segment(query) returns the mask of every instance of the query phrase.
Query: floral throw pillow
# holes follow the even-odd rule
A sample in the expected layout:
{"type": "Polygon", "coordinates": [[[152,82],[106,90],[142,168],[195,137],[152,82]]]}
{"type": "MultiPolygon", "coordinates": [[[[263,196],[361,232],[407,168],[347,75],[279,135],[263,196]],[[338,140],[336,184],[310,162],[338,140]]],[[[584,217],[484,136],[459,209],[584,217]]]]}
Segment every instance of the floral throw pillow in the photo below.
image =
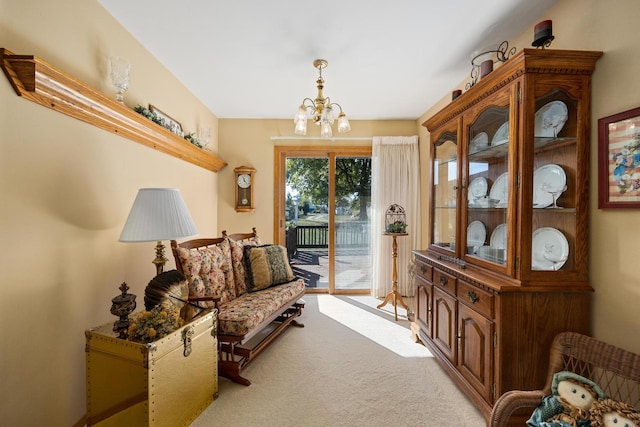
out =
{"type": "MultiPolygon", "coordinates": [[[[225,241],[217,245],[205,248],[193,249],[178,248],[178,255],[189,284],[189,297],[219,296],[222,302],[230,301],[236,297],[234,280],[230,254],[230,248],[228,242],[225,241]]],[[[203,307],[211,307],[215,304],[211,300],[197,304],[203,307]]]]}

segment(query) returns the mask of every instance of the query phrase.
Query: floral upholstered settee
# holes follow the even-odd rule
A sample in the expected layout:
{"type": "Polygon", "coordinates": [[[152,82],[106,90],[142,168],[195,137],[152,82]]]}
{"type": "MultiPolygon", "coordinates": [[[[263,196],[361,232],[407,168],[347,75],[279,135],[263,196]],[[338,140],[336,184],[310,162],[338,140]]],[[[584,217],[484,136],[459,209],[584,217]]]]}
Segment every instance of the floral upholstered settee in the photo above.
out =
{"type": "Polygon", "coordinates": [[[295,319],[301,315],[304,302],[300,299],[305,293],[304,281],[295,278],[288,261],[286,248],[278,245],[262,245],[254,227],[252,232],[227,235],[226,231],[221,238],[196,239],[180,243],[171,242],[177,269],[187,277],[189,285],[189,302],[185,316],[189,318],[200,310],[193,305],[205,308],[216,306],[218,310],[219,374],[243,385],[250,385],[250,381],[241,376],[241,372],[263,348],[288,326],[304,326],[295,319]]]}

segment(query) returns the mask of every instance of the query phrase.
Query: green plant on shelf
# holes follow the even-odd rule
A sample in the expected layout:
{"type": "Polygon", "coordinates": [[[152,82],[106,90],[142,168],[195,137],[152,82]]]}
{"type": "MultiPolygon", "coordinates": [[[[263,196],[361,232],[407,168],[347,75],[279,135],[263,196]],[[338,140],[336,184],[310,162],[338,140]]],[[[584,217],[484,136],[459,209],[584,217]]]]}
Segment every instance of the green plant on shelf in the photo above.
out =
{"type": "Polygon", "coordinates": [[[386,233],[405,233],[406,231],[407,224],[405,222],[399,221],[394,221],[396,222],[387,225],[386,233]]]}
{"type": "Polygon", "coordinates": [[[185,139],[190,142],[197,147],[202,149],[204,148],[203,146],[197,138],[194,133],[189,133],[184,135],[184,139],[185,139]]]}

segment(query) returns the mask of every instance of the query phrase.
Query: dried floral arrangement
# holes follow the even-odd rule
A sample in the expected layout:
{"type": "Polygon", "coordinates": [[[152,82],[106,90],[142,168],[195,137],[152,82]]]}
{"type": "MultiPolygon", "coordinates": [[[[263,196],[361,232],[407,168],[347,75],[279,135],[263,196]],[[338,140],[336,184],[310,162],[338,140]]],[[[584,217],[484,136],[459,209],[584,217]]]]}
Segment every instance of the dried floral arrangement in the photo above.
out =
{"type": "Polygon", "coordinates": [[[171,333],[178,329],[184,322],[180,315],[179,310],[171,310],[158,305],[149,311],[140,312],[131,319],[128,331],[128,340],[144,343],[150,343],[171,333]]]}

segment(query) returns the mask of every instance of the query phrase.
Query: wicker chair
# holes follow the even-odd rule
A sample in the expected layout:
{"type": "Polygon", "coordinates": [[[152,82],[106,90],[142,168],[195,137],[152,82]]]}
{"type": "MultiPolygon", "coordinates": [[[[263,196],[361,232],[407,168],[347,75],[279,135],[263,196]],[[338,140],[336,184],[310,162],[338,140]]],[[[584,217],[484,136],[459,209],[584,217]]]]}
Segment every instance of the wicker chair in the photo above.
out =
{"type": "Polygon", "coordinates": [[[551,386],[553,375],[560,371],[570,371],[590,379],[600,386],[608,398],[624,402],[640,411],[640,355],[622,349],[587,336],[572,332],[562,332],[555,337],[550,350],[550,362],[547,382],[543,390],[527,391],[513,390],[505,393],[495,402],[488,425],[494,427],[512,425],[524,425],[521,416],[517,424],[509,423],[510,416],[517,410],[523,408],[529,408],[529,415],[540,405],[542,397],[551,394],[551,386]]]}

